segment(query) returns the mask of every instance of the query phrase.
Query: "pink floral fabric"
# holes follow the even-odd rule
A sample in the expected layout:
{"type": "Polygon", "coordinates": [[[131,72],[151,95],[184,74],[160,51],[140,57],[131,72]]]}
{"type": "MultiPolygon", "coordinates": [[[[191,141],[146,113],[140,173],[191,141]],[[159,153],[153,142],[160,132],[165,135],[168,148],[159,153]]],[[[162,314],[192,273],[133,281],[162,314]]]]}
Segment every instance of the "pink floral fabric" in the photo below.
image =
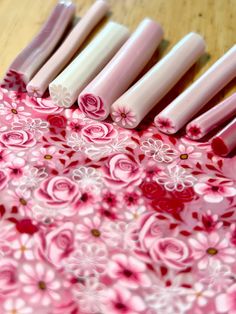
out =
{"type": "Polygon", "coordinates": [[[55,106],[50,99],[30,98],[20,89],[11,92],[3,88],[0,91],[0,293],[0,313],[10,314],[167,314],[236,313],[236,214],[236,157],[221,158],[214,155],[208,143],[193,142],[184,137],[167,136],[159,133],[150,118],[135,130],[120,129],[114,122],[97,122],[86,117],[78,108],[64,109],[55,106]]]}

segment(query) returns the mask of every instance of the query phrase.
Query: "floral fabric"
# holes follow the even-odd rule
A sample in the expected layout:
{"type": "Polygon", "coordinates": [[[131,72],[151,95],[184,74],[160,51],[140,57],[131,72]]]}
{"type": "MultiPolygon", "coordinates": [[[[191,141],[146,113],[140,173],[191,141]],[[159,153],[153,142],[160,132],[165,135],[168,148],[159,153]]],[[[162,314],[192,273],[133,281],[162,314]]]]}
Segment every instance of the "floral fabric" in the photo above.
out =
{"type": "Polygon", "coordinates": [[[30,98],[23,91],[9,91],[2,87],[0,94],[0,313],[7,314],[167,314],[236,313],[236,227],[235,223],[236,189],[236,158],[221,158],[214,155],[208,143],[195,143],[183,137],[166,136],[158,132],[153,123],[148,120],[135,130],[125,130],[110,122],[99,122],[86,118],[77,108],[63,109],[54,105],[50,99],[30,98]]]}

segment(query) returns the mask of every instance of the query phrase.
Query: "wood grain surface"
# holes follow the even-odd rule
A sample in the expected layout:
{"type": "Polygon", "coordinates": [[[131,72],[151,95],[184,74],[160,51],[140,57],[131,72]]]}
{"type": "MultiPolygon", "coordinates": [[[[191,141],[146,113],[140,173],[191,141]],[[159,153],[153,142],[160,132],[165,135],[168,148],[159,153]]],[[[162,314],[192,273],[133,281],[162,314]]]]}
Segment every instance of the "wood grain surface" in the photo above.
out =
{"type": "MultiPolygon", "coordinates": [[[[193,67],[180,83],[176,90],[178,93],[201,74],[225,52],[236,43],[236,0],[108,0],[111,6],[111,13],[108,18],[124,24],[133,30],[144,17],[150,17],[160,22],[164,29],[165,33],[165,38],[150,65],[168,52],[174,44],[189,32],[194,31],[199,32],[205,38],[207,45],[207,54],[203,56],[196,66],[193,67]]],[[[55,4],[57,0],[0,0],[0,76],[2,77],[12,59],[24,48],[39,30],[55,4]]],[[[77,16],[82,16],[94,0],[73,0],[77,5],[77,16]]],[[[225,95],[236,91],[236,82],[234,79],[216,98],[216,102],[225,95]]]]}

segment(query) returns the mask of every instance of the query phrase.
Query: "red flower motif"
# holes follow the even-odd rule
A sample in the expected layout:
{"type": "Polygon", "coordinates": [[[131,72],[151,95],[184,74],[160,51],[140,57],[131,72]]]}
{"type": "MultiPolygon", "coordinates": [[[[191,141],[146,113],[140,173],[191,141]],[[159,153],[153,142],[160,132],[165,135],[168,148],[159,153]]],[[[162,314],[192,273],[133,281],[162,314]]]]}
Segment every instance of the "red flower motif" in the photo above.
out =
{"type": "Polygon", "coordinates": [[[166,191],[163,186],[160,185],[155,182],[151,181],[149,182],[145,181],[140,185],[141,191],[142,189],[143,195],[147,198],[152,199],[160,197],[165,195],[166,193],[166,191]]]}
{"type": "Polygon", "coordinates": [[[66,127],[67,121],[65,117],[60,115],[49,115],[47,119],[51,127],[53,127],[63,129],[66,127]]]}

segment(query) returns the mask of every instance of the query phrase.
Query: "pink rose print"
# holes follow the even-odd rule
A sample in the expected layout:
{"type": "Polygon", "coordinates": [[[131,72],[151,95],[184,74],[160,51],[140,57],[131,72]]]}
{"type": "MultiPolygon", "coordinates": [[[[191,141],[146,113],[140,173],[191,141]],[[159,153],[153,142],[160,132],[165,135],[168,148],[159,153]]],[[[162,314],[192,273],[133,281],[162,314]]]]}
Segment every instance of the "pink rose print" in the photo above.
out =
{"type": "Polygon", "coordinates": [[[33,304],[41,304],[44,306],[48,306],[54,301],[60,301],[61,297],[58,291],[61,287],[61,283],[57,280],[56,281],[56,276],[53,270],[47,268],[38,262],[37,264],[33,266],[29,264],[24,264],[21,272],[19,276],[20,281],[23,283],[23,292],[29,295],[29,301],[33,304]]]}
{"type": "Polygon", "coordinates": [[[127,186],[132,183],[132,184],[137,185],[141,182],[141,171],[140,166],[133,158],[133,157],[127,154],[117,154],[113,156],[112,156],[108,162],[108,163],[105,169],[104,168],[106,175],[105,177],[108,183],[108,184],[112,184],[112,186],[119,188],[127,186]]]}
{"type": "Polygon", "coordinates": [[[145,287],[149,287],[151,284],[151,282],[149,278],[146,274],[146,266],[143,262],[136,259],[136,258],[129,256],[128,258],[126,255],[122,254],[119,254],[112,256],[112,258],[108,265],[108,273],[112,279],[113,278],[120,281],[120,283],[128,288],[132,289],[136,289],[140,287],[141,286],[145,287]]]}
{"type": "Polygon", "coordinates": [[[16,293],[18,286],[17,270],[18,266],[17,262],[12,259],[2,258],[4,259],[0,259],[0,297],[7,297],[16,293]]]}
{"type": "Polygon", "coordinates": [[[3,190],[7,184],[8,180],[8,177],[6,173],[2,170],[0,170],[0,190],[3,190]]]}
{"type": "Polygon", "coordinates": [[[0,143],[1,143],[6,147],[13,149],[18,150],[26,149],[35,145],[36,143],[36,141],[32,134],[26,131],[22,131],[18,130],[19,131],[14,130],[16,131],[7,131],[0,134],[0,143]]]}
{"type": "Polygon", "coordinates": [[[25,102],[26,105],[33,108],[33,110],[34,110],[41,113],[50,114],[54,114],[61,113],[63,110],[63,108],[59,107],[53,103],[53,101],[49,98],[32,98],[30,99],[26,99],[25,102]]]}
{"type": "Polygon", "coordinates": [[[155,262],[160,262],[169,267],[173,269],[180,270],[187,268],[190,264],[191,259],[191,255],[189,247],[182,241],[178,239],[174,238],[170,238],[166,238],[156,239],[152,245],[150,249],[150,254],[152,258],[155,262]]]}
{"type": "Polygon", "coordinates": [[[157,214],[149,213],[144,215],[139,219],[138,224],[138,229],[140,229],[139,236],[139,240],[143,251],[148,251],[155,241],[155,240],[164,236],[163,231],[158,220],[157,219],[157,214]]]}
{"type": "Polygon", "coordinates": [[[160,131],[164,133],[170,134],[175,133],[175,128],[172,122],[169,118],[163,117],[162,117],[159,115],[158,115],[155,120],[155,124],[160,131]]]}
{"type": "Polygon", "coordinates": [[[107,304],[106,309],[107,309],[106,313],[119,314],[137,314],[143,312],[146,308],[146,306],[143,300],[139,296],[135,295],[134,295],[128,290],[123,287],[119,286],[115,286],[107,292],[107,304]]]}
{"type": "Polygon", "coordinates": [[[228,237],[220,238],[219,233],[213,232],[208,235],[202,233],[198,233],[196,239],[193,238],[189,239],[189,243],[192,249],[192,255],[194,259],[198,261],[198,269],[206,269],[212,261],[219,261],[223,263],[230,264],[236,262],[236,252],[235,248],[230,247],[229,241],[228,237]]]}
{"type": "Polygon", "coordinates": [[[74,225],[70,222],[65,222],[61,227],[54,230],[50,232],[44,237],[44,235],[39,235],[40,239],[40,243],[39,252],[40,255],[45,257],[48,261],[57,267],[61,267],[63,259],[67,258],[73,250],[74,244],[74,225]]]}
{"type": "Polygon", "coordinates": [[[221,182],[217,183],[217,182],[212,183],[208,181],[209,182],[203,183],[198,183],[194,186],[194,190],[199,194],[204,196],[203,197],[206,202],[213,203],[217,203],[222,202],[225,197],[232,197],[236,195],[236,188],[231,185],[233,184],[221,182]]]}
{"type": "Polygon", "coordinates": [[[149,199],[155,199],[165,195],[166,193],[166,191],[163,186],[160,185],[153,181],[144,181],[140,186],[141,189],[144,196],[149,199]]]}
{"type": "Polygon", "coordinates": [[[115,109],[114,109],[112,113],[111,114],[113,118],[114,121],[117,122],[121,123],[122,126],[131,126],[131,127],[137,122],[135,113],[131,111],[131,110],[124,107],[119,107],[115,109]]]}
{"type": "Polygon", "coordinates": [[[72,205],[76,200],[76,199],[80,197],[80,193],[78,187],[79,186],[68,178],[66,177],[55,176],[57,177],[52,177],[43,181],[41,184],[40,188],[35,191],[35,197],[42,201],[49,206],[54,207],[59,207],[57,208],[66,207],[72,205]]]}
{"type": "Polygon", "coordinates": [[[114,128],[112,124],[108,123],[104,123],[96,122],[98,123],[93,123],[83,127],[81,131],[82,136],[87,142],[97,144],[105,144],[110,142],[117,136],[117,132],[114,128]]]}
{"type": "Polygon", "coordinates": [[[234,314],[236,313],[236,284],[232,284],[227,290],[226,293],[223,293],[217,296],[215,301],[216,305],[217,313],[221,313],[234,314]]]}
{"type": "Polygon", "coordinates": [[[93,119],[97,119],[102,118],[106,115],[106,111],[102,100],[99,96],[97,96],[90,94],[85,94],[79,97],[79,106],[80,110],[90,118],[93,119]]]}

